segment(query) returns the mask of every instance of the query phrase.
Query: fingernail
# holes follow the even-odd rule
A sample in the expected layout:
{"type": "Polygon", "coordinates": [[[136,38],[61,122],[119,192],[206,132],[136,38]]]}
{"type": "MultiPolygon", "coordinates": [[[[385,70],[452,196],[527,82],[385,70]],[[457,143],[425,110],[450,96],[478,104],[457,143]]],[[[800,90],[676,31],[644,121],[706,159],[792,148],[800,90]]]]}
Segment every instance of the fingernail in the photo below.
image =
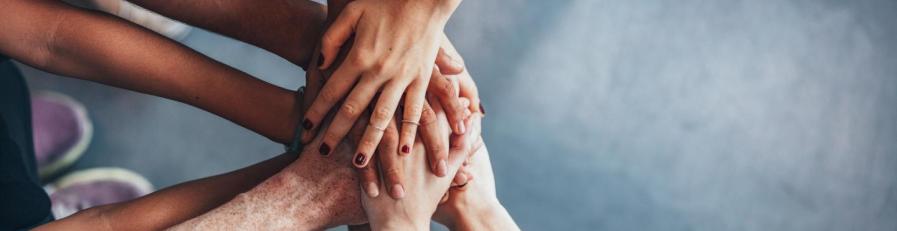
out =
{"type": "Polygon", "coordinates": [[[391,190],[394,197],[394,198],[399,199],[404,197],[405,193],[403,186],[399,184],[396,184],[392,186],[392,190],[391,190]]]}
{"type": "Polygon", "coordinates": [[[443,177],[446,175],[447,167],[445,160],[441,160],[438,162],[437,169],[437,176],[443,177]]]}
{"type": "Polygon", "coordinates": [[[486,114],[484,107],[483,106],[481,102],[479,105],[480,112],[484,115],[486,114]]]}
{"type": "Polygon", "coordinates": [[[371,182],[367,184],[367,185],[365,188],[366,192],[369,197],[374,198],[378,196],[379,194],[378,184],[371,182]]]}
{"type": "Polygon", "coordinates": [[[303,128],[306,130],[310,130],[313,126],[312,122],[308,119],[305,119],[303,122],[303,128]]]}
{"type": "Polygon", "coordinates": [[[458,174],[457,180],[460,182],[455,182],[456,184],[461,185],[465,184],[467,183],[467,179],[466,175],[462,174],[460,174],[459,176],[458,174]]]}
{"type": "Polygon", "coordinates": [[[361,167],[364,163],[365,159],[365,155],[362,153],[357,153],[354,159],[354,162],[357,167],[361,167]]]}
{"type": "Polygon", "coordinates": [[[410,147],[407,145],[403,145],[403,147],[401,149],[402,152],[407,154],[410,153],[410,147]]]}
{"type": "Polygon", "coordinates": [[[466,129],[464,125],[463,121],[461,121],[457,123],[456,127],[458,134],[462,134],[466,133],[466,129]]]}
{"type": "Polygon", "coordinates": [[[330,146],[325,143],[324,143],[320,146],[319,150],[320,154],[325,156],[328,155],[330,151],[330,146]]]}

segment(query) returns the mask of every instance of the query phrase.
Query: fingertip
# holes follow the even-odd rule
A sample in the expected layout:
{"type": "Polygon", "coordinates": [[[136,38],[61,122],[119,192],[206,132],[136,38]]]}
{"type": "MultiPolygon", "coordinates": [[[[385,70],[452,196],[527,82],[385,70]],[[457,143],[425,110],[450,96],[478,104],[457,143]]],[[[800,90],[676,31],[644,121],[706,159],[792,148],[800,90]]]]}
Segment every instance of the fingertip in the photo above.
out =
{"type": "Polygon", "coordinates": [[[405,191],[402,185],[400,184],[394,184],[391,189],[391,193],[393,198],[397,199],[401,199],[402,198],[405,196],[405,191]]]}
{"type": "Polygon", "coordinates": [[[466,127],[464,124],[463,119],[455,122],[454,131],[456,135],[463,135],[465,132],[466,134],[466,127]]]}
{"type": "Polygon", "coordinates": [[[367,196],[371,198],[375,198],[379,195],[379,191],[378,186],[375,182],[368,182],[365,187],[365,189],[367,196]]]}
{"type": "Polygon", "coordinates": [[[410,154],[410,152],[411,148],[409,144],[404,144],[406,145],[402,145],[400,152],[402,154],[406,155],[410,154]]]}
{"type": "Polygon", "coordinates": [[[363,168],[366,166],[367,162],[367,156],[363,153],[359,153],[361,152],[357,153],[353,159],[353,164],[358,168],[363,168]]]}
{"type": "Polygon", "coordinates": [[[454,183],[458,185],[463,185],[467,183],[468,179],[465,174],[461,173],[463,174],[457,174],[454,180],[454,183]]]}
{"type": "Polygon", "coordinates": [[[443,177],[447,175],[447,165],[445,160],[439,160],[437,164],[436,171],[436,175],[440,177],[443,177]]]}

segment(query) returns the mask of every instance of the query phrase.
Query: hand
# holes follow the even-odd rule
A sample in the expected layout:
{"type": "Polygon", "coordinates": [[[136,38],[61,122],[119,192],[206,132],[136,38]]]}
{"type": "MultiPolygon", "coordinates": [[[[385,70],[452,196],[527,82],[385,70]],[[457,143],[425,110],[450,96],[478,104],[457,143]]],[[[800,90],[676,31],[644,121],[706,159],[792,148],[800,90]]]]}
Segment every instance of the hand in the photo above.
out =
{"type": "MultiPolygon", "coordinates": [[[[372,159],[373,163],[360,170],[363,180],[376,182],[380,175],[401,174],[406,181],[403,188],[397,188],[397,185],[372,185],[366,187],[368,194],[373,187],[379,191],[388,190],[393,193],[398,192],[403,193],[405,189],[416,193],[406,195],[401,199],[395,199],[391,197],[379,195],[362,196],[362,202],[372,228],[376,230],[398,228],[406,228],[428,229],[430,217],[436,209],[437,204],[450,185],[452,179],[439,177],[429,173],[426,166],[426,155],[421,155],[422,149],[415,149],[412,155],[381,155],[381,158],[396,158],[392,162],[392,166],[386,166],[372,159]],[[380,164],[380,169],[376,168],[376,164],[380,164]]],[[[469,155],[465,152],[452,151],[449,156],[445,167],[449,173],[454,175],[469,155]]],[[[477,137],[471,136],[472,130],[465,134],[452,136],[453,142],[464,142],[468,140],[473,140],[477,137]]],[[[440,105],[433,105],[433,110],[440,120],[445,120],[440,105]]],[[[387,134],[395,134],[396,123],[392,122],[387,128],[387,134]]],[[[443,122],[443,133],[449,133],[448,124],[443,122]]],[[[385,144],[382,149],[390,149],[385,144]]]]}
{"type": "MultiPolygon", "coordinates": [[[[328,68],[337,58],[338,51],[354,31],[355,41],[346,61],[342,63],[324,87],[320,96],[313,103],[303,122],[304,133],[313,134],[320,127],[316,127],[336,103],[345,98],[345,102],[338,111],[333,122],[326,130],[324,143],[318,150],[323,154],[329,154],[333,145],[341,140],[381,88],[383,92],[375,104],[375,110],[357,151],[360,161],[356,163],[356,167],[366,166],[378,145],[404,94],[404,110],[402,123],[401,130],[402,140],[408,142],[396,148],[401,152],[408,153],[417,130],[415,124],[419,123],[429,79],[434,69],[432,60],[436,60],[445,21],[457,5],[455,1],[443,1],[362,0],[349,3],[324,36],[322,46],[324,61],[322,68],[328,68]]],[[[463,120],[452,120],[452,125],[456,134],[464,133],[463,120]]],[[[313,135],[302,135],[307,141],[313,135]]]]}
{"type": "MultiPolygon", "coordinates": [[[[500,203],[496,195],[495,181],[488,152],[481,138],[473,144],[475,152],[465,164],[470,178],[465,184],[451,187],[442,200],[435,213],[433,219],[446,226],[451,230],[519,230],[505,208],[500,203]]],[[[473,119],[471,128],[480,127],[480,120],[473,119]]],[[[476,113],[473,117],[480,117],[476,113]]]]}
{"type": "MultiPolygon", "coordinates": [[[[462,68],[460,72],[456,74],[438,73],[434,72],[432,76],[428,91],[430,98],[429,102],[436,102],[440,103],[450,121],[467,119],[473,113],[478,113],[483,116],[485,112],[479,97],[477,87],[469,72],[462,68]]],[[[448,135],[441,133],[438,128],[429,123],[434,120],[428,119],[428,113],[422,113],[420,132],[423,142],[427,148],[427,152],[430,162],[430,166],[434,173],[440,176],[445,176],[444,171],[440,170],[439,163],[444,161],[448,153],[444,137],[448,135]]],[[[443,51],[450,57],[457,57],[454,59],[463,64],[463,61],[447,37],[443,36],[443,51]]],[[[456,183],[464,182],[465,168],[462,167],[461,174],[456,175],[456,183]]],[[[463,143],[451,143],[451,149],[460,149],[464,147],[463,143]]],[[[479,137],[479,128],[472,136],[479,137]]],[[[401,143],[405,144],[414,141],[402,140],[401,143]]],[[[467,148],[466,152],[473,152],[467,148]]],[[[428,110],[425,104],[425,112],[428,110]]],[[[403,139],[408,136],[402,136],[403,139]]]]}
{"type": "MultiPolygon", "coordinates": [[[[462,59],[444,33],[441,37],[443,49],[440,49],[441,56],[435,62],[440,72],[433,72],[428,90],[431,96],[430,101],[447,105],[448,109],[443,111],[450,120],[462,120],[471,114],[471,111],[480,111],[479,100],[475,84],[469,74],[465,70],[462,59]],[[460,97],[469,97],[471,101],[460,97]],[[477,102],[476,104],[469,103],[472,101],[477,102]]],[[[432,172],[441,177],[446,175],[444,163],[449,151],[448,135],[437,125],[435,115],[426,102],[421,116],[419,130],[427,151],[428,161],[432,172]]],[[[402,129],[404,133],[401,137],[397,134],[384,135],[380,145],[389,145],[394,150],[386,150],[380,147],[377,153],[387,153],[391,155],[406,154],[413,149],[415,136],[414,131],[416,124],[407,123],[401,128],[413,128],[411,129],[402,129]]],[[[328,70],[308,69],[310,79],[306,82],[311,95],[318,95],[318,90],[324,84],[323,77],[329,75],[328,70]]],[[[402,187],[402,174],[390,174],[383,177],[385,182],[389,186],[398,184],[398,187],[402,187]]],[[[303,136],[303,141],[312,138],[314,133],[308,132],[312,125],[308,119],[303,124],[306,132],[303,136]]],[[[378,195],[379,192],[376,187],[367,187],[368,195],[378,195]]],[[[381,165],[392,166],[391,162],[394,158],[381,158],[381,165]]],[[[459,183],[465,180],[463,167],[461,173],[456,175],[455,181],[459,183]]],[[[315,97],[309,97],[304,100],[304,105],[311,105],[315,97]]],[[[315,66],[321,61],[319,57],[314,57],[310,66],[315,66]]],[[[377,184],[363,180],[362,185],[367,186],[377,184]]],[[[330,149],[331,145],[325,139],[326,149],[330,149]]],[[[401,195],[394,193],[390,195],[398,199],[401,195]]],[[[451,148],[459,148],[454,142],[451,148]]],[[[479,136],[478,129],[474,136],[479,136]]],[[[340,55],[345,56],[345,52],[340,55]]]]}

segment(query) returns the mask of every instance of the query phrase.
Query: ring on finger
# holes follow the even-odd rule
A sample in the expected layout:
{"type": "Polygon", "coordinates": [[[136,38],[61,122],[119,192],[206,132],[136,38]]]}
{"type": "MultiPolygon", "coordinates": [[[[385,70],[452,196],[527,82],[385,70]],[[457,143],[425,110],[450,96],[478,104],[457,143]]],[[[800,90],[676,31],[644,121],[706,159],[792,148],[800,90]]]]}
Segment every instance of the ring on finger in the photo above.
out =
{"type": "Polygon", "coordinates": [[[372,123],[371,123],[367,126],[371,128],[372,128],[381,132],[383,132],[387,129],[384,127],[379,127],[375,125],[372,123]]]}
{"type": "Polygon", "coordinates": [[[402,120],[402,123],[405,124],[409,124],[417,126],[420,126],[420,123],[416,121],[408,120],[402,120]]]}

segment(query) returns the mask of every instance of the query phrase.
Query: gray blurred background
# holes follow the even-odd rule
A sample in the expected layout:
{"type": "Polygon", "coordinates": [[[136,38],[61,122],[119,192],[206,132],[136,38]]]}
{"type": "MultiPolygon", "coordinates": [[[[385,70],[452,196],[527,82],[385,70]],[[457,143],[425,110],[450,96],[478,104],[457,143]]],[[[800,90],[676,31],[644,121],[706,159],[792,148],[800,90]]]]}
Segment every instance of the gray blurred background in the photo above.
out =
{"type": "MultiPolygon", "coordinates": [[[[880,0],[828,1],[778,0],[712,1],[692,0],[664,1],[600,0],[556,1],[518,0],[487,1],[467,0],[459,7],[447,29],[479,85],[488,114],[483,132],[493,159],[500,199],[524,230],[897,230],[897,1],[880,0]]],[[[145,175],[158,187],[232,170],[279,154],[284,148],[214,115],[175,102],[77,80],[61,78],[23,66],[33,89],[51,89],[68,94],[85,103],[96,126],[94,141],[76,168],[119,165],[145,175]]],[[[302,84],[302,70],[263,50],[196,29],[181,42],[216,59],[265,80],[292,89],[302,84]]]]}

